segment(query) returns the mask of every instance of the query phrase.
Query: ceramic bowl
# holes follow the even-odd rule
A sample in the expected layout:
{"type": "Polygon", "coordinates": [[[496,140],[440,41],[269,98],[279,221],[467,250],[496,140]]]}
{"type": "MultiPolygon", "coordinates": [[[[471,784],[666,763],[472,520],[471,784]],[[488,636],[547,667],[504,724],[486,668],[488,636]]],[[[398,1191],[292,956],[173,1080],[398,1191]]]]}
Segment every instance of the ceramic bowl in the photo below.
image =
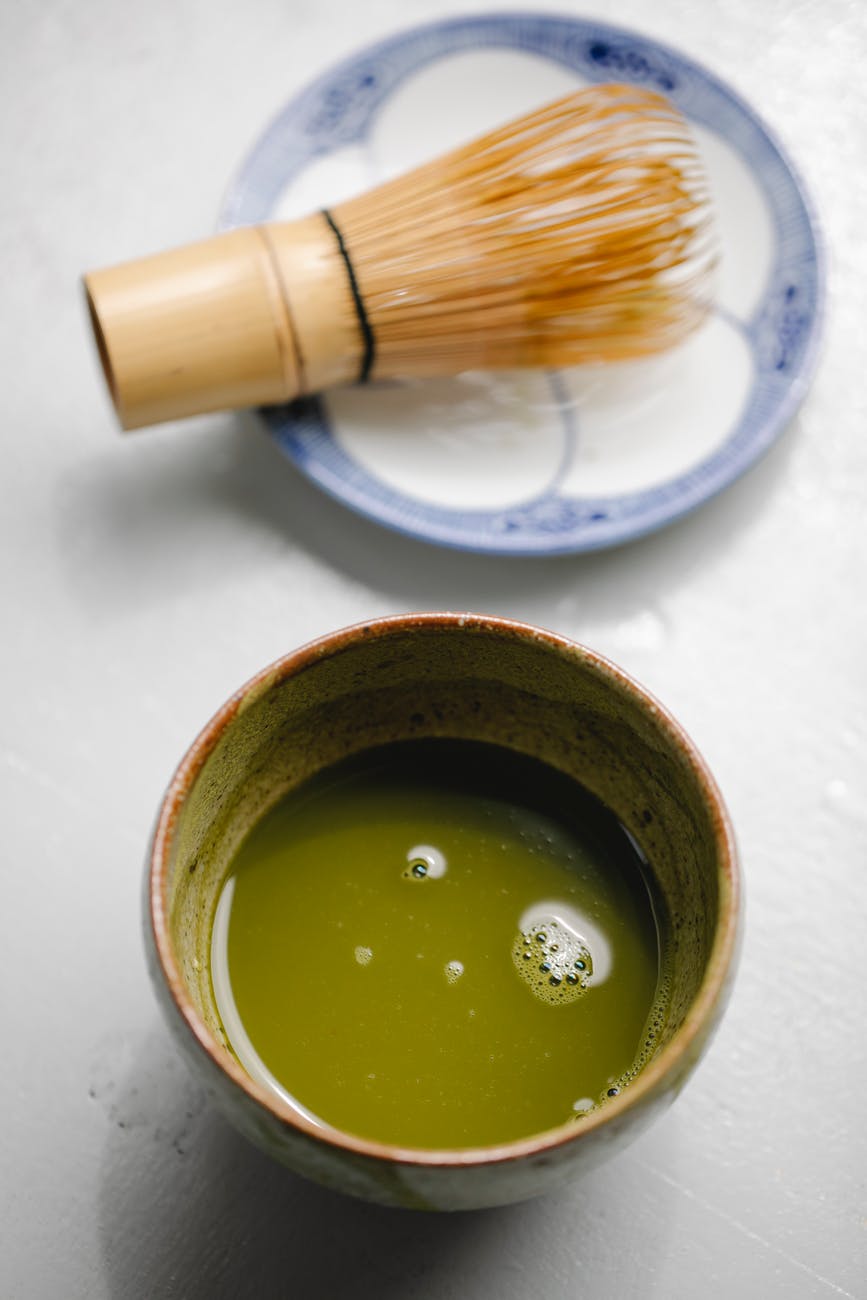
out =
{"type": "Polygon", "coordinates": [[[713,779],[688,737],[660,704],[621,670],[592,651],[553,633],[509,620],[465,614],[429,613],[379,619],[330,634],[291,653],[257,674],[217,712],[184,756],[162,803],[151,847],[147,877],[146,936],[152,974],[162,1007],[189,1062],[211,1097],[239,1129],[269,1153],[303,1175],[355,1196],[391,1205],[425,1209],[465,1209],[514,1202],[550,1190],[594,1166],[638,1132],[673,1099],[708,1044],[729,992],[739,929],[739,876],[730,822],[713,779]],[[214,912],[233,853],[252,824],[289,788],[342,757],[386,742],[422,736],[467,738],[509,745],[567,772],[608,805],[639,844],[651,865],[668,914],[672,949],[670,1010],[655,1054],[629,1086],[592,1114],[532,1137],[497,1146],[455,1150],[409,1150],[314,1125],[248,1076],[227,1046],[214,998],[209,957],[214,912]]]}

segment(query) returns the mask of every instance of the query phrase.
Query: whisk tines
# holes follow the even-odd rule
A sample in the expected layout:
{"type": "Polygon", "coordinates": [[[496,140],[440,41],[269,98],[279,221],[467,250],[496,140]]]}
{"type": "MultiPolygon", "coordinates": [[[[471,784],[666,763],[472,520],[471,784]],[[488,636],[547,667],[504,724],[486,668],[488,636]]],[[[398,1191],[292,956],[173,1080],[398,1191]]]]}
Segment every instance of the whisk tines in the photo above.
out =
{"type": "Polygon", "coordinates": [[[638,357],[671,347],[697,325],[708,309],[715,257],[709,193],[697,147],[682,116],[662,95],[628,85],[607,85],[574,92],[522,119],[336,208],[333,213],[344,231],[377,345],[376,375],[441,374],[456,369],[570,365],[638,357]]]}

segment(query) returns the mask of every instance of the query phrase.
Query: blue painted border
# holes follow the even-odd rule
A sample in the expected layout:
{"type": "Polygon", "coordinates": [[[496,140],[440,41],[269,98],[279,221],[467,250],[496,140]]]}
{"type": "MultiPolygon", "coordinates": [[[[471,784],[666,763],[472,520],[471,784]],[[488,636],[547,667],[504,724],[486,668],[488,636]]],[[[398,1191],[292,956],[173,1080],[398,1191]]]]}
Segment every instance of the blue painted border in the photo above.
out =
{"type": "Polygon", "coordinates": [[[771,446],[802,401],[815,368],[823,314],[824,257],[810,200],[783,148],[746,103],[713,74],[666,45],[610,24],[549,14],[513,12],[452,19],[415,28],[359,52],[317,78],[278,114],[253,148],[228,191],[219,223],[223,227],[267,220],[289,180],[322,154],[364,140],[382,103],[407,79],[431,62],[471,48],[511,48],[546,57],[591,82],[625,80],[664,91],[690,119],[721,134],[749,165],[769,204],[777,250],[766,294],[751,320],[731,322],[741,329],[754,358],[755,376],[747,406],[722,447],[691,471],[653,489],[611,497],[579,499],[558,494],[561,471],[541,494],[509,508],[477,511],[440,508],[394,491],[352,459],[330,434],[323,404],[314,399],[262,412],[279,446],[319,486],[360,513],[411,536],[458,548],[505,554],[553,554],[598,549],[632,540],[688,513],[735,480],[771,446]]]}

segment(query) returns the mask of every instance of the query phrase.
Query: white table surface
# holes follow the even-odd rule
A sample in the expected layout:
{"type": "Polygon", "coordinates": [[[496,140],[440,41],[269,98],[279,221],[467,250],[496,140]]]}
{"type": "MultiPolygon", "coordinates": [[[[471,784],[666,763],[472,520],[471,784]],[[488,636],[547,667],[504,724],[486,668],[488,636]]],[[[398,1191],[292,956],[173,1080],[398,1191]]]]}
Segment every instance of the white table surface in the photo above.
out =
{"type": "Polygon", "coordinates": [[[733,83],[777,131],[807,178],[825,226],[831,277],[824,354],[808,402],[770,454],[735,486],[683,523],[616,552],[552,560],[507,560],[460,555],[398,538],[325,498],[283,460],[251,417],[217,417],[123,438],[117,433],[87,329],[76,279],[82,271],[210,232],[227,178],[265,120],[311,75],[360,44],[460,7],[427,0],[153,0],[136,8],[106,0],[6,1],[0,8],[2,470],[3,852],[0,1114],[0,1294],[13,1300],[254,1297],[587,1298],[867,1296],[865,965],[867,942],[867,745],[865,599],[867,480],[867,73],[867,11],[862,0],[623,0],[587,11],[673,42],[733,83]],[[140,939],[140,871],[150,824],[166,781],[186,744],[223,698],[266,661],[321,632],[376,614],[445,606],[518,616],[583,640],[618,661],[666,701],[704,751],[729,801],[743,853],[749,906],[741,970],[728,1016],[697,1075],[665,1119],[624,1154],[565,1194],[496,1212],[434,1217],[365,1206],[307,1185],[250,1148],[204,1105],[166,1037],[146,975],[140,939]]]}

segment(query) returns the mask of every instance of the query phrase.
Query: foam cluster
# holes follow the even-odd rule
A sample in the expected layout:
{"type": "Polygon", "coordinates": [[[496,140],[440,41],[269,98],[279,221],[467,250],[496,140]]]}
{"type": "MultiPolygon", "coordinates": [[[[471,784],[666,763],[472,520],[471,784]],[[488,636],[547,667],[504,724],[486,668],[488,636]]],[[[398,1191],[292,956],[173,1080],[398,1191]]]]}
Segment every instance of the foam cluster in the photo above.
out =
{"type": "Polygon", "coordinates": [[[512,948],[513,962],[519,975],[537,997],[550,1005],[562,1005],[574,1002],[584,994],[593,971],[592,957],[588,946],[581,937],[552,916],[538,920],[534,925],[519,931],[512,948]]]}

